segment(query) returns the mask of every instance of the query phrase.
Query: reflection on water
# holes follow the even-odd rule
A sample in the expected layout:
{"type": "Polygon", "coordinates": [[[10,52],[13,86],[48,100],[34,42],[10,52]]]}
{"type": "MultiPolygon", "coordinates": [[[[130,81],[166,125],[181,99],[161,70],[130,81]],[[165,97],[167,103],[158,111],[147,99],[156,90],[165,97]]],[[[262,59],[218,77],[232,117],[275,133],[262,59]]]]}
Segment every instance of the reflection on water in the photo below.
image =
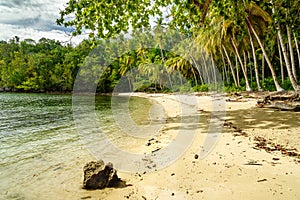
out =
{"type": "MultiPolygon", "coordinates": [[[[14,94],[0,93],[0,145],[0,199],[77,199],[81,192],[80,188],[82,179],[82,165],[93,158],[84,147],[77,132],[72,113],[72,95],[66,95],[26,94],[14,94]]],[[[113,137],[118,138],[118,128],[114,123],[111,108],[111,97],[107,96],[97,96],[95,106],[97,115],[105,133],[115,135],[113,137]]],[[[148,111],[151,106],[147,99],[137,98],[132,98],[134,102],[130,107],[131,112],[132,112],[137,123],[145,123],[148,119],[148,111]]]]}

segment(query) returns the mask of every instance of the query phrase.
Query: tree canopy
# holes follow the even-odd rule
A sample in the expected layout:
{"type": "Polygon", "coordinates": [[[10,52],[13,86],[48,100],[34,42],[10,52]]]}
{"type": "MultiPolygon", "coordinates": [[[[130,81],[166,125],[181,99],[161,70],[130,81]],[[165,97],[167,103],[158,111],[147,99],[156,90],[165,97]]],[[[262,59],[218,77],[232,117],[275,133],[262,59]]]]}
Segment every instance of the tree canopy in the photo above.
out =
{"type": "MultiPolygon", "coordinates": [[[[97,59],[108,59],[111,52],[117,52],[124,42],[131,47],[135,43],[131,38],[138,36],[146,43],[151,44],[152,40],[142,35],[151,27],[153,35],[157,33],[166,35],[164,43],[171,42],[166,38],[179,37],[170,33],[174,30],[191,40],[193,45],[189,49],[196,49],[197,53],[183,57],[167,51],[160,43],[152,48],[145,49],[137,48],[115,59],[113,63],[109,65],[98,83],[98,91],[112,91],[118,80],[130,70],[137,69],[149,78],[145,87],[154,86],[162,87],[160,80],[163,75],[170,76],[171,71],[178,71],[188,80],[195,90],[207,90],[209,85],[217,85],[216,71],[221,72],[227,91],[244,90],[299,90],[298,81],[300,66],[300,52],[299,47],[300,27],[299,0],[236,0],[153,0],[121,1],[113,0],[107,1],[99,0],[95,1],[85,0],[69,0],[64,9],[60,11],[61,17],[56,21],[61,26],[74,27],[72,35],[88,34],[91,40],[85,40],[76,47],[62,45],[58,42],[44,38],[37,42],[29,39],[21,41],[17,36],[8,41],[0,41],[0,70],[1,76],[0,87],[10,87],[25,90],[71,90],[77,73],[84,61],[97,63],[97,59]],[[107,45],[106,54],[96,59],[94,55],[90,54],[92,42],[99,48],[107,45]],[[158,65],[165,65],[167,74],[158,74],[162,70],[158,65]],[[111,44],[105,44],[109,37],[111,44]],[[131,37],[124,35],[129,33],[131,37]]],[[[91,74],[97,74],[98,70],[94,70],[91,74]]]]}

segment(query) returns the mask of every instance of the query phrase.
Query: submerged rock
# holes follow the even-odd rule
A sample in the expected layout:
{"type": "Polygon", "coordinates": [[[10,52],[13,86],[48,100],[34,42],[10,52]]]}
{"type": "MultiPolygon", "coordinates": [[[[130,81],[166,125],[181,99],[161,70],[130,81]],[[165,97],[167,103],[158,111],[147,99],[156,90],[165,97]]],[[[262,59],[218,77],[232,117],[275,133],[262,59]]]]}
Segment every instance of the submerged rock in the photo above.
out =
{"type": "Polygon", "coordinates": [[[92,161],[87,163],[83,168],[84,172],[83,188],[86,189],[102,189],[106,187],[124,187],[126,186],[126,182],[121,180],[117,175],[117,171],[113,168],[113,164],[109,162],[105,165],[104,161],[102,160],[98,160],[100,161],[92,161]]]}

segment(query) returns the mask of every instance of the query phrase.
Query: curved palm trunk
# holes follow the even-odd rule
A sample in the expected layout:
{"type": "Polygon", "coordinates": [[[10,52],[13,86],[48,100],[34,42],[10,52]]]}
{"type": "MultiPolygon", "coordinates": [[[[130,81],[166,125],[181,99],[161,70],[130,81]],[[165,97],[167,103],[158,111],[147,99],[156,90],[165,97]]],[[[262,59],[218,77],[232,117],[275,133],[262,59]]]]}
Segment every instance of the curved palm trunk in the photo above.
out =
{"type": "Polygon", "coordinates": [[[218,66],[216,66],[214,61],[213,58],[212,54],[210,55],[213,69],[213,74],[214,78],[213,76],[214,80],[214,85],[217,86],[217,82],[216,67],[218,66]]]}
{"type": "MultiPolygon", "coordinates": [[[[160,50],[162,62],[165,66],[165,61],[163,51],[161,45],[160,46],[160,50]]],[[[167,72],[168,77],[170,85],[170,86],[173,90],[173,85],[170,73],[167,72]]]]}
{"type": "Polygon", "coordinates": [[[262,56],[262,63],[261,64],[262,68],[261,72],[262,70],[262,83],[264,83],[265,75],[265,58],[266,57],[262,56]]]}
{"type": "Polygon", "coordinates": [[[247,27],[248,33],[250,38],[250,42],[253,56],[254,64],[255,73],[256,81],[258,89],[258,91],[263,91],[262,87],[261,87],[259,79],[259,75],[257,61],[256,57],[254,44],[253,40],[252,35],[248,26],[247,27]]]}
{"type": "Polygon", "coordinates": [[[287,24],[286,26],[288,39],[289,47],[291,62],[292,70],[294,78],[297,80],[297,76],[296,71],[295,62],[293,50],[292,44],[291,33],[290,27],[287,24]]]}
{"type": "Polygon", "coordinates": [[[193,67],[191,67],[191,70],[194,77],[196,87],[198,84],[197,77],[195,71],[193,67]]]}
{"type": "Polygon", "coordinates": [[[300,68],[300,53],[297,39],[295,33],[294,34],[294,39],[297,53],[299,65],[298,67],[300,68]]]}
{"type": "Polygon", "coordinates": [[[240,86],[240,77],[239,74],[240,76],[239,69],[239,62],[236,54],[235,56],[236,69],[237,83],[239,88],[240,86]]]}
{"type": "Polygon", "coordinates": [[[223,77],[224,82],[226,80],[227,83],[229,83],[228,74],[226,65],[224,56],[222,48],[220,48],[221,56],[223,64],[224,69],[223,70],[223,74],[224,72],[223,77]]]}
{"type": "Polygon", "coordinates": [[[278,45],[278,49],[279,53],[280,64],[281,74],[282,84],[284,84],[284,73],[283,64],[282,53],[280,45],[279,37],[277,37],[278,43],[277,41],[278,45]]]}
{"type": "Polygon", "coordinates": [[[206,78],[204,77],[205,82],[208,84],[212,83],[211,82],[210,78],[210,74],[208,70],[208,66],[207,65],[206,60],[203,54],[202,53],[202,57],[204,65],[204,69],[206,76],[206,78]]]}
{"type": "Polygon", "coordinates": [[[252,83],[253,79],[253,74],[252,65],[251,54],[249,50],[248,49],[247,53],[249,61],[248,60],[249,64],[250,69],[249,67],[250,77],[250,83],[252,83]]]}
{"type": "Polygon", "coordinates": [[[228,61],[228,63],[230,67],[234,82],[235,86],[237,87],[238,86],[237,83],[235,72],[231,62],[230,58],[226,49],[223,44],[222,47],[224,50],[226,57],[228,61]]]}
{"type": "Polygon", "coordinates": [[[246,90],[247,92],[251,92],[252,90],[249,84],[249,80],[248,79],[247,74],[243,65],[243,63],[239,53],[236,45],[234,41],[232,40],[234,39],[231,39],[233,46],[235,50],[236,54],[241,66],[243,74],[244,74],[246,85],[246,90]]]}
{"type": "Polygon", "coordinates": [[[299,86],[297,85],[297,81],[296,81],[291,69],[290,63],[288,58],[286,49],[284,44],[282,35],[281,30],[280,26],[279,28],[278,26],[278,36],[282,50],[283,56],[285,61],[288,74],[289,77],[293,87],[295,91],[299,91],[299,86]]]}
{"type": "Polygon", "coordinates": [[[283,87],[282,89],[278,82],[276,74],[273,66],[270,61],[268,56],[262,43],[259,37],[251,23],[248,18],[246,18],[248,22],[248,24],[253,33],[257,40],[262,50],[263,54],[263,55],[265,58],[270,69],[274,83],[277,91],[284,91],[283,87]]]}
{"type": "Polygon", "coordinates": [[[198,73],[199,73],[200,80],[202,85],[204,84],[204,82],[201,71],[199,68],[199,66],[197,62],[195,60],[193,56],[190,56],[190,57],[195,65],[196,68],[198,73]]]}
{"type": "MultiPolygon", "coordinates": [[[[245,71],[246,76],[248,77],[248,73],[247,64],[247,56],[245,50],[243,50],[244,64],[243,66],[245,71]]],[[[250,80],[249,84],[251,82],[250,80]]]]}

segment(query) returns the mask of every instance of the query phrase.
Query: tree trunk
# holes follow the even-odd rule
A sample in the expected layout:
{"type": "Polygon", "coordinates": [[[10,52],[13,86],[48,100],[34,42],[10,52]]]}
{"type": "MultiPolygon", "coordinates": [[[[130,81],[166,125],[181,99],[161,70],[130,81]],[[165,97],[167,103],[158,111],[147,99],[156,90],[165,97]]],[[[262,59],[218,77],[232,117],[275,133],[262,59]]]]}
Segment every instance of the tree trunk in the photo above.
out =
{"type": "Polygon", "coordinates": [[[249,61],[248,59],[249,65],[250,79],[250,84],[252,88],[253,77],[253,75],[252,64],[251,55],[248,49],[247,53],[248,57],[249,61]]]}
{"type": "MultiPolygon", "coordinates": [[[[165,59],[163,52],[162,46],[160,44],[160,50],[162,62],[165,66],[165,60],[164,57],[165,59]]],[[[167,72],[170,85],[170,88],[173,89],[173,85],[170,73],[167,72]]],[[[197,81],[196,84],[197,86],[197,81]]]]}
{"type": "Polygon", "coordinates": [[[197,77],[194,69],[192,67],[192,72],[195,80],[195,84],[197,87],[198,84],[197,77]]]}
{"type": "Polygon", "coordinates": [[[236,55],[235,56],[236,67],[236,71],[237,81],[238,87],[240,87],[240,81],[239,72],[239,68],[238,59],[236,55]]]}
{"type": "Polygon", "coordinates": [[[199,68],[198,64],[195,60],[193,56],[190,56],[193,61],[194,65],[195,64],[197,71],[199,74],[200,79],[202,86],[204,83],[204,79],[203,81],[202,73],[199,68]]]}
{"type": "Polygon", "coordinates": [[[208,11],[208,9],[212,1],[213,0],[206,0],[203,6],[201,11],[200,26],[201,27],[203,26],[205,21],[206,15],[208,11]]]}
{"type": "Polygon", "coordinates": [[[297,77],[295,63],[294,54],[292,45],[291,32],[290,28],[287,24],[286,26],[288,39],[289,49],[291,61],[291,63],[293,75],[295,79],[296,81],[297,79],[297,77]]]}
{"type": "Polygon", "coordinates": [[[277,37],[278,41],[278,46],[279,56],[280,62],[281,74],[282,84],[284,84],[284,70],[283,66],[282,53],[280,45],[279,37],[277,37]]]}
{"type": "Polygon", "coordinates": [[[248,70],[247,67],[248,69],[247,64],[248,64],[247,61],[247,56],[245,50],[243,50],[244,64],[243,66],[245,71],[246,76],[248,77],[248,70]]]}
{"type": "Polygon", "coordinates": [[[263,54],[263,55],[265,58],[270,69],[274,83],[277,91],[284,91],[283,87],[282,89],[278,82],[275,71],[272,64],[271,63],[268,56],[262,43],[252,24],[248,18],[247,19],[249,26],[257,40],[262,50],[263,54]]]}
{"type": "Polygon", "coordinates": [[[206,74],[206,80],[204,77],[205,82],[208,84],[210,84],[211,83],[210,76],[208,69],[207,63],[204,55],[202,53],[202,57],[204,65],[204,70],[206,74]]]}
{"type": "Polygon", "coordinates": [[[224,76],[223,80],[225,81],[225,79],[227,83],[229,83],[228,74],[225,60],[222,48],[220,48],[221,55],[224,69],[224,76]]]}
{"type": "Polygon", "coordinates": [[[234,69],[231,62],[230,58],[226,49],[223,44],[222,47],[225,53],[226,57],[228,61],[228,63],[230,67],[234,82],[235,86],[237,87],[237,85],[238,87],[237,82],[234,69]]]}
{"type": "Polygon", "coordinates": [[[217,85],[217,81],[216,68],[218,66],[216,66],[214,61],[213,58],[212,54],[210,54],[212,64],[213,70],[213,74],[214,78],[213,76],[214,80],[214,84],[216,88],[217,85]]]}
{"type": "Polygon", "coordinates": [[[297,81],[296,81],[291,69],[290,63],[288,58],[286,49],[284,44],[282,35],[281,30],[280,26],[279,28],[278,26],[278,36],[282,50],[283,56],[285,61],[288,74],[289,77],[293,87],[295,91],[298,91],[299,90],[299,86],[297,85],[297,81]]]}
{"type": "Polygon", "coordinates": [[[257,61],[256,57],[254,44],[252,35],[248,26],[247,27],[248,33],[250,38],[250,42],[253,56],[254,65],[255,73],[256,81],[258,89],[258,91],[263,91],[262,87],[261,87],[259,79],[259,75],[257,61]]]}
{"type": "Polygon", "coordinates": [[[243,74],[244,74],[246,86],[246,90],[247,92],[251,92],[252,90],[249,84],[249,83],[246,71],[245,70],[245,66],[244,68],[243,63],[238,51],[237,47],[234,41],[233,40],[232,38],[231,40],[233,45],[238,59],[240,63],[242,70],[243,74]]]}
{"type": "Polygon", "coordinates": [[[294,39],[297,52],[298,59],[299,65],[298,67],[300,68],[300,53],[297,39],[295,33],[294,35],[294,39]]]}
{"type": "Polygon", "coordinates": [[[264,84],[265,72],[265,58],[266,57],[262,56],[262,81],[264,84]]]}

